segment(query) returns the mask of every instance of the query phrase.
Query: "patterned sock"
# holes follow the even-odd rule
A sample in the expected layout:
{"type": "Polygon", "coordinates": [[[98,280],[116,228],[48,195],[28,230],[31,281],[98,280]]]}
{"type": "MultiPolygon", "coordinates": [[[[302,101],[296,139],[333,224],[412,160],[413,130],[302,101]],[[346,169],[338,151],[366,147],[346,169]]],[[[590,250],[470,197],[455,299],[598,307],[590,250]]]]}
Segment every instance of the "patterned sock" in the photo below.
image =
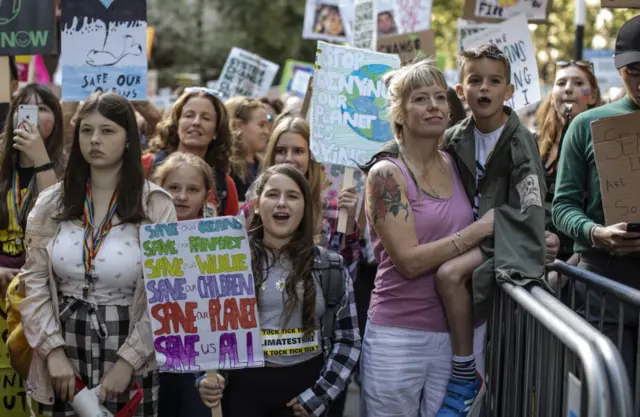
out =
{"type": "Polygon", "coordinates": [[[453,358],[452,375],[453,378],[471,381],[474,381],[476,377],[476,371],[475,356],[473,355],[465,357],[455,356],[454,354],[453,358]]]}

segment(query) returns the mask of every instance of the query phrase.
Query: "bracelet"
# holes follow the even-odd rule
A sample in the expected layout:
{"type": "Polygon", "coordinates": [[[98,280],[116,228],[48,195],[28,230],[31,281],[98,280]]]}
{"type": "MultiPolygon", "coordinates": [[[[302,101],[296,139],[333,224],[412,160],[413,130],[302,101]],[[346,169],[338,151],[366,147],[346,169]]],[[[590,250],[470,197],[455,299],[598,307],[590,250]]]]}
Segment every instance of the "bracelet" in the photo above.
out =
{"type": "Polygon", "coordinates": [[[53,162],[49,162],[34,168],[34,172],[37,173],[46,171],[54,168],[54,166],[53,162]]]}
{"type": "Polygon", "coordinates": [[[454,245],[459,255],[462,255],[462,253],[458,245],[453,237],[453,235],[450,235],[449,237],[454,245]]]}
{"type": "Polygon", "coordinates": [[[454,233],[456,234],[456,236],[460,238],[460,239],[464,244],[466,247],[466,252],[470,251],[471,249],[470,245],[463,239],[460,232],[458,231],[454,233]]]}

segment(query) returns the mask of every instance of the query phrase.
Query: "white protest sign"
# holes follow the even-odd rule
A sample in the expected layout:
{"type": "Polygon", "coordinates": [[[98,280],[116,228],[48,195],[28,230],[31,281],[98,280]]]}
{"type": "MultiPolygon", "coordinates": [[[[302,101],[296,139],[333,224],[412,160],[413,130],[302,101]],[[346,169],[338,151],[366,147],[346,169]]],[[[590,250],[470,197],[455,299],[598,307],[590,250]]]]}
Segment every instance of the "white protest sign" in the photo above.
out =
{"type": "Polygon", "coordinates": [[[524,14],[528,21],[537,22],[546,22],[551,0],[465,0],[464,18],[475,20],[503,20],[508,19],[520,14],[524,14]]]}
{"type": "Polygon", "coordinates": [[[303,39],[321,40],[335,42],[347,42],[351,33],[351,29],[348,23],[353,16],[346,17],[345,9],[354,8],[352,3],[347,7],[339,0],[306,0],[305,13],[303,27],[303,39]]]}
{"type": "Polygon", "coordinates": [[[515,93],[512,99],[505,103],[515,110],[521,109],[541,100],[541,90],[534,46],[525,15],[521,14],[506,21],[497,24],[463,40],[464,49],[474,48],[486,44],[495,44],[508,58],[511,65],[511,82],[515,87],[515,93]]]}
{"type": "Polygon", "coordinates": [[[296,71],[292,79],[291,86],[291,91],[298,93],[304,96],[307,90],[310,78],[312,77],[313,73],[305,71],[296,71]]]}
{"type": "Polygon", "coordinates": [[[432,0],[396,0],[395,9],[396,20],[400,34],[418,32],[426,30],[431,27],[432,11],[432,0]]]}
{"type": "Polygon", "coordinates": [[[611,50],[598,50],[584,49],[584,59],[591,61],[593,64],[594,73],[597,78],[600,89],[603,93],[614,87],[623,87],[624,85],[619,73],[615,65],[613,57],[615,51],[611,50]]]}
{"type": "Polygon", "coordinates": [[[462,19],[457,19],[457,34],[459,49],[458,47],[459,52],[463,50],[463,42],[466,38],[482,31],[495,25],[491,23],[478,23],[472,22],[462,19]]]}
{"type": "Polygon", "coordinates": [[[399,33],[398,23],[396,13],[397,13],[396,0],[376,0],[377,28],[377,34],[378,38],[387,36],[396,35],[399,33]]]}
{"type": "Polygon", "coordinates": [[[336,164],[348,167],[355,167],[357,162],[362,164],[371,158],[379,149],[382,143],[389,141],[393,136],[387,113],[388,104],[386,88],[383,79],[384,73],[400,67],[400,58],[394,54],[387,54],[318,42],[316,61],[317,69],[313,79],[312,109],[311,116],[311,146],[313,154],[319,162],[336,164]]]}
{"type": "Polygon", "coordinates": [[[244,223],[237,218],[232,216],[140,226],[140,240],[145,283],[157,362],[161,372],[184,373],[223,369],[234,369],[263,366],[263,352],[249,246],[244,223]]]}
{"type": "Polygon", "coordinates": [[[223,68],[217,83],[217,88],[224,100],[236,96],[254,97],[267,95],[270,89],[279,67],[278,65],[240,48],[234,47],[231,51],[223,68]]]}
{"type": "Polygon", "coordinates": [[[351,43],[353,47],[358,48],[374,50],[376,49],[377,30],[377,20],[376,16],[375,0],[355,0],[355,16],[353,32],[353,40],[351,43]]]}

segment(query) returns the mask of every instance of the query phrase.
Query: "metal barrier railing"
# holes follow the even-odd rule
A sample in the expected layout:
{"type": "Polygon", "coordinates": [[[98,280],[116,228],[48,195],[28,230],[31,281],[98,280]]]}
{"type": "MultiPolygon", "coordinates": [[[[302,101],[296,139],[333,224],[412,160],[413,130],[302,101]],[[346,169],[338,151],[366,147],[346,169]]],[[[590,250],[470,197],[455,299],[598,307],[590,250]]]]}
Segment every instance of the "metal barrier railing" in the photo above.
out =
{"type": "Polygon", "coordinates": [[[555,417],[563,416],[567,407],[566,381],[571,373],[580,380],[582,388],[581,416],[593,417],[612,416],[611,398],[607,370],[602,358],[593,343],[565,321],[563,316],[573,316],[572,312],[557,314],[552,312],[526,289],[503,283],[497,290],[489,325],[486,354],[486,379],[488,391],[483,404],[482,415],[493,417],[555,417]]]}
{"type": "MultiPolygon", "coordinates": [[[[548,271],[555,271],[569,279],[568,286],[570,296],[569,305],[571,309],[584,317],[602,333],[605,329],[605,325],[612,325],[617,326],[616,334],[612,339],[618,351],[623,351],[623,337],[626,331],[625,318],[628,314],[625,309],[631,309],[640,323],[640,291],[589,271],[575,267],[560,261],[557,261],[547,266],[548,271]],[[605,312],[610,303],[617,303],[612,306],[617,307],[618,314],[615,323],[605,322],[605,312]],[[576,300],[576,283],[582,283],[586,288],[586,293],[583,300],[576,300]],[[593,293],[600,295],[600,305],[592,306],[593,293]],[[594,310],[594,306],[600,311],[596,318],[588,313],[594,310]]],[[[633,374],[626,377],[627,381],[635,380],[633,400],[633,416],[640,417],[640,348],[640,332],[636,323],[635,329],[638,334],[634,336],[635,340],[635,369],[632,368],[633,374]]],[[[613,384],[624,384],[624,381],[615,381],[615,375],[611,375],[611,370],[608,370],[613,384]]]]}

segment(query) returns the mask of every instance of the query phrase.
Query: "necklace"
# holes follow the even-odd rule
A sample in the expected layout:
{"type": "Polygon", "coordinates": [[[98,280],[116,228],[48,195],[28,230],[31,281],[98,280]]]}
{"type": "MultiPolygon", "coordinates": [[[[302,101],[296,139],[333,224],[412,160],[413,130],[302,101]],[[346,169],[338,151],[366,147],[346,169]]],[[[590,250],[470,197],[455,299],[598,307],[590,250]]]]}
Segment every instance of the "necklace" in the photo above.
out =
{"type": "MultiPolygon", "coordinates": [[[[428,168],[420,172],[420,176],[424,181],[432,193],[426,193],[429,194],[433,194],[433,196],[439,199],[441,198],[440,194],[430,183],[427,176],[428,168]]],[[[419,184],[413,173],[415,170],[411,168],[416,166],[413,163],[409,163],[408,159],[404,157],[401,157],[405,164],[409,169],[410,173],[419,188],[419,184]]],[[[438,170],[441,174],[444,173],[445,167],[440,162],[438,170]]],[[[438,150],[438,160],[442,162],[442,156],[438,150]]]]}

